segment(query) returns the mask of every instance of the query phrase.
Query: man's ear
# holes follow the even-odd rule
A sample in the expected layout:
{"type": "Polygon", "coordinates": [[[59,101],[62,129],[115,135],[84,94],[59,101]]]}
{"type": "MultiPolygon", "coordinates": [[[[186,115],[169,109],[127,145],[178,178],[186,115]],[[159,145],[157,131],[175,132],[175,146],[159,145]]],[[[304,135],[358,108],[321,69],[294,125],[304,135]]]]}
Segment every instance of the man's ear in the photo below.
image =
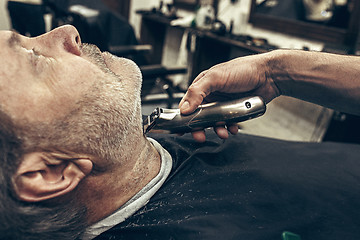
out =
{"type": "Polygon", "coordinates": [[[15,186],[16,193],[21,200],[31,202],[37,202],[50,199],[67,194],[73,190],[78,185],[81,180],[91,172],[93,165],[91,160],[87,158],[81,158],[60,160],[41,152],[33,152],[25,155],[13,179],[15,186]]]}

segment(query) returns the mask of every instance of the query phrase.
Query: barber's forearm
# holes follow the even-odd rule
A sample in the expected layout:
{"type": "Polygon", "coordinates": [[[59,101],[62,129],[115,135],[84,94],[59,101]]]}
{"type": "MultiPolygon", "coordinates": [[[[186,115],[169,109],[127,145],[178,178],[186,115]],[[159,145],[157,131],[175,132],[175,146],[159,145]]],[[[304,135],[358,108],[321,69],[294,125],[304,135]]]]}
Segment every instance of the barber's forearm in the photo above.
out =
{"type": "Polygon", "coordinates": [[[269,58],[268,65],[269,68],[268,77],[272,78],[281,92],[281,94],[305,100],[341,111],[360,115],[360,57],[330,54],[325,53],[300,51],[278,50],[270,53],[271,57],[269,58]]]}

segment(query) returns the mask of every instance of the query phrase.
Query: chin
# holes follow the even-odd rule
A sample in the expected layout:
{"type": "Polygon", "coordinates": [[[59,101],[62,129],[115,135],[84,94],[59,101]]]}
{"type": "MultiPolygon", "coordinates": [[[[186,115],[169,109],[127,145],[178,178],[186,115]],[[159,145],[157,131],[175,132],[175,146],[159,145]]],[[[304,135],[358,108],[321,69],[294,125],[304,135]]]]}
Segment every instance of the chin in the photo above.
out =
{"type": "Polygon", "coordinates": [[[103,52],[102,55],[107,68],[115,75],[116,75],[120,82],[124,83],[124,88],[127,89],[131,89],[131,91],[140,93],[142,82],[142,74],[139,67],[138,66],[135,62],[129,59],[121,57],[118,57],[107,52],[103,52]]]}

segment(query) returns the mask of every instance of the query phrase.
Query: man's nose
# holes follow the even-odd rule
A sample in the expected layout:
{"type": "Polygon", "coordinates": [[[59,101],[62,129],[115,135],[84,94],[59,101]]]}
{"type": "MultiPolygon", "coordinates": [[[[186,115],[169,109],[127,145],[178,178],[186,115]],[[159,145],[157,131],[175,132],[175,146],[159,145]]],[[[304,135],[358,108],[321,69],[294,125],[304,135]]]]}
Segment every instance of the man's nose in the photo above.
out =
{"type": "Polygon", "coordinates": [[[81,54],[81,49],[80,51],[81,43],[81,39],[79,34],[76,28],[70,25],[66,25],[57,28],[43,35],[36,38],[42,42],[42,44],[46,44],[49,47],[61,48],[62,49],[73,54],[80,56],[81,54]]]}

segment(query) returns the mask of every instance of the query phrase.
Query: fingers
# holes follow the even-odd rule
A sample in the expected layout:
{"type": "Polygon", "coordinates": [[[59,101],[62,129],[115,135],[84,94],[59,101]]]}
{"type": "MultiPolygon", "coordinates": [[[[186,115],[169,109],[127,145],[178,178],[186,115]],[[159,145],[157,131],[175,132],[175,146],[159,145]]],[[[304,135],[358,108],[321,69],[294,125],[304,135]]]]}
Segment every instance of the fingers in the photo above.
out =
{"type": "Polygon", "coordinates": [[[218,136],[219,138],[223,139],[227,139],[229,136],[229,134],[226,128],[222,126],[220,127],[215,127],[214,130],[218,136]]]}
{"type": "Polygon", "coordinates": [[[210,93],[211,84],[208,83],[205,78],[205,75],[207,71],[205,71],[198,75],[198,76],[193,82],[188,89],[186,93],[180,102],[179,105],[180,112],[183,114],[189,114],[193,112],[203,101],[206,96],[210,93]]]}
{"type": "Polygon", "coordinates": [[[196,87],[189,87],[189,88],[185,95],[179,104],[179,108],[181,113],[184,114],[189,114],[196,110],[197,107],[202,103],[204,98],[206,97],[206,93],[205,93],[200,89],[196,87]]]}
{"type": "MultiPolygon", "coordinates": [[[[217,134],[219,138],[223,139],[227,139],[229,136],[229,132],[233,135],[234,135],[238,133],[238,125],[236,124],[231,124],[233,125],[228,125],[225,129],[225,126],[219,126],[214,128],[215,133],[217,134]]],[[[206,141],[206,135],[204,130],[199,130],[201,131],[196,131],[191,133],[195,141],[202,143],[206,141]]]]}
{"type": "Polygon", "coordinates": [[[203,130],[194,132],[191,133],[194,140],[198,142],[202,143],[206,141],[206,138],[205,131],[203,130]]]}
{"type": "Polygon", "coordinates": [[[225,126],[219,126],[214,128],[215,131],[219,138],[223,139],[227,139],[229,136],[229,132],[233,135],[237,134],[239,129],[237,124],[230,124],[232,125],[227,125],[225,129],[225,126]]]}
{"type": "MultiPolygon", "coordinates": [[[[224,76],[228,76],[228,72],[223,70],[224,64],[220,64],[215,66],[208,70],[204,71],[198,75],[188,89],[186,93],[180,102],[179,107],[181,114],[187,115],[195,111],[204,101],[204,99],[209,100],[211,96],[208,95],[212,93],[212,95],[221,89],[224,89],[225,83],[224,79],[228,79],[224,76]]],[[[219,138],[223,139],[227,139],[229,136],[229,131],[231,134],[235,134],[239,131],[237,125],[230,125],[226,127],[215,127],[214,129],[219,138]]],[[[206,136],[204,130],[200,131],[192,132],[192,135],[195,140],[199,142],[203,142],[206,141],[206,136]]],[[[223,93],[222,93],[228,100],[232,96],[228,96],[232,91],[233,89],[230,89],[223,93]]],[[[216,101],[219,101],[219,96],[216,96],[216,101]]],[[[221,93],[217,94],[221,95],[221,93]]]]}
{"type": "Polygon", "coordinates": [[[239,130],[239,126],[236,124],[231,125],[227,126],[227,130],[233,135],[236,135],[237,134],[239,130]]]}

